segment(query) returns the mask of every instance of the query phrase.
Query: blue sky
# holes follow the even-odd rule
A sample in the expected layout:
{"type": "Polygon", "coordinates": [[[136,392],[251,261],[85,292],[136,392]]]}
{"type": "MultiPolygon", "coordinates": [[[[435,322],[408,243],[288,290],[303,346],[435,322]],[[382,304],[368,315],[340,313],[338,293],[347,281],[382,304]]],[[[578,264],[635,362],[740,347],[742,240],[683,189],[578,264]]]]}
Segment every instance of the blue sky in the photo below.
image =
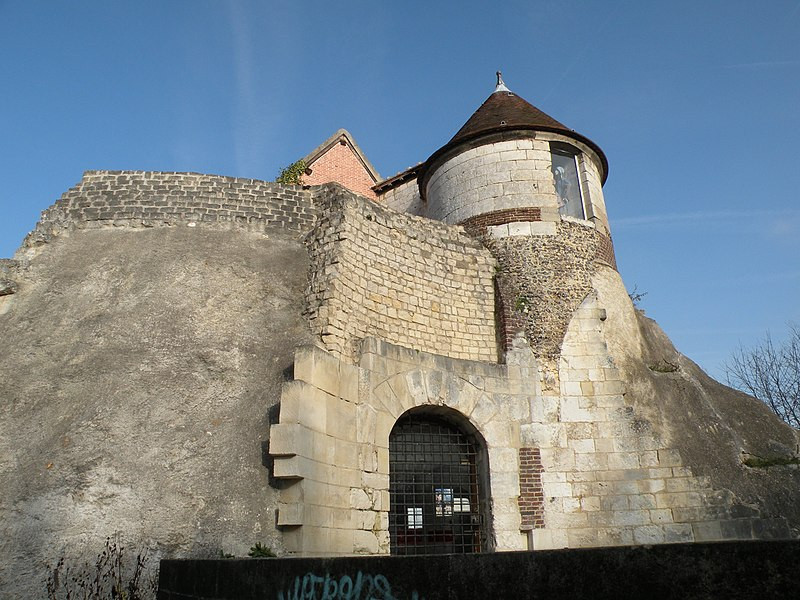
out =
{"type": "Polygon", "coordinates": [[[600,144],[610,161],[605,194],[620,270],[628,287],[648,292],[640,305],[659,322],[680,350],[719,378],[723,362],[739,344],[752,345],[768,330],[780,339],[788,321],[800,321],[800,1],[616,1],[422,2],[140,1],[133,3],[98,1],[49,2],[0,0],[0,257],[10,257],[43,211],[90,169],[189,171],[268,179],[342,127],[349,130],[383,177],[423,160],[446,142],[493,90],[495,70],[502,69],[509,87],[534,105],[600,144]]]}

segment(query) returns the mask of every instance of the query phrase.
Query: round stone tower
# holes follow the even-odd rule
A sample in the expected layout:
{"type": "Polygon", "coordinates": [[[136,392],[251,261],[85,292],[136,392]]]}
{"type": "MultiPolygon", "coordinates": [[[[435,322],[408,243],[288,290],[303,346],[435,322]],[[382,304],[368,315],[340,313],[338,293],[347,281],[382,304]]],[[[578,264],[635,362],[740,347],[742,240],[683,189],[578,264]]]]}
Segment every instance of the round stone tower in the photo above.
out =
{"type": "Polygon", "coordinates": [[[592,141],[560,123],[509,90],[498,71],[496,89],[451,140],[428,159],[419,178],[420,192],[428,207],[427,216],[452,224],[469,224],[477,217],[492,214],[491,225],[519,222],[521,214],[536,215],[531,221],[557,222],[566,217],[589,221],[607,236],[609,229],[602,189],[608,170],[608,163],[601,149],[592,141]]]}
{"type": "Polygon", "coordinates": [[[608,162],[602,150],[591,140],[560,123],[509,90],[498,71],[496,89],[448,143],[433,154],[422,167],[418,181],[427,216],[451,224],[462,224],[468,232],[482,239],[498,260],[498,312],[500,345],[508,349],[514,337],[523,332],[538,358],[554,367],[571,314],[591,290],[590,276],[598,268],[616,268],[602,188],[608,173],[608,162]]]}

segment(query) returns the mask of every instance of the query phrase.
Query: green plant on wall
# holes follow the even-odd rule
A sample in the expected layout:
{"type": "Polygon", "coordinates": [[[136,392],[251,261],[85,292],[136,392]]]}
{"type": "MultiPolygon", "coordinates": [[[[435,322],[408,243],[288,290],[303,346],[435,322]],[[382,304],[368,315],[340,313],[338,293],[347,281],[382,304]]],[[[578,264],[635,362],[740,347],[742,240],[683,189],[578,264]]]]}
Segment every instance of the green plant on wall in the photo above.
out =
{"type": "Polygon", "coordinates": [[[515,305],[515,310],[522,313],[526,314],[530,312],[531,307],[531,303],[529,299],[524,295],[519,295],[516,300],[515,305]]]}
{"type": "Polygon", "coordinates": [[[301,159],[290,165],[281,169],[279,174],[275,180],[276,183],[288,185],[302,185],[302,177],[306,170],[307,166],[304,160],[301,159]]]}
{"type": "Polygon", "coordinates": [[[276,555],[272,549],[268,547],[260,545],[262,543],[257,543],[249,550],[248,556],[255,558],[275,557],[276,555]]]}

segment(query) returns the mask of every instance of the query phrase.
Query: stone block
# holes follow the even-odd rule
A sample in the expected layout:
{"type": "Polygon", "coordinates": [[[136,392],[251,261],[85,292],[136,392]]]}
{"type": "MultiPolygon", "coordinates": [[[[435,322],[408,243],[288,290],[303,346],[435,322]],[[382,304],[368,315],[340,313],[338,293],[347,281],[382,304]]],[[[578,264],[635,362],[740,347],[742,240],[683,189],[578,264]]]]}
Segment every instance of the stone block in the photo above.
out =
{"type": "Polygon", "coordinates": [[[277,526],[294,526],[303,525],[304,505],[303,503],[287,503],[279,502],[277,509],[277,526]]]}
{"type": "Polygon", "coordinates": [[[491,473],[491,486],[492,496],[496,501],[502,501],[502,499],[515,498],[519,495],[520,491],[519,482],[519,478],[517,474],[513,472],[504,472],[494,473],[491,473]]]}
{"type": "Polygon", "coordinates": [[[596,496],[590,496],[586,497],[580,497],[580,505],[582,510],[588,512],[592,512],[601,510],[601,502],[600,497],[596,496]]]}
{"type": "Polygon", "coordinates": [[[321,543],[326,544],[320,551],[338,554],[351,554],[355,553],[355,549],[354,536],[358,531],[347,529],[329,528],[325,536],[320,539],[321,543]]]}
{"type": "Polygon", "coordinates": [[[301,346],[295,352],[294,379],[305,381],[335,396],[339,396],[339,360],[323,350],[312,346],[301,346]]]}
{"type": "Polygon", "coordinates": [[[579,406],[579,397],[562,397],[560,404],[560,414],[562,422],[590,422],[594,420],[594,417],[591,411],[584,409],[579,406]]]}
{"type": "Polygon", "coordinates": [[[510,236],[529,236],[531,232],[530,222],[512,222],[507,224],[508,234],[510,236]]]}
{"type": "Polygon", "coordinates": [[[518,451],[513,448],[494,447],[488,449],[490,470],[493,472],[518,472],[518,451]]]}
{"type": "Polygon", "coordinates": [[[546,529],[535,529],[531,531],[532,543],[532,550],[537,550],[552,549],[558,547],[553,545],[552,532],[546,529]]]}
{"type": "Polygon", "coordinates": [[[599,496],[600,504],[600,510],[612,512],[619,511],[626,511],[630,509],[629,499],[630,497],[626,495],[608,495],[608,496],[599,496]]]}
{"type": "Polygon", "coordinates": [[[392,416],[384,412],[377,412],[376,416],[375,435],[374,442],[378,447],[389,448],[389,435],[396,421],[392,416]]]}
{"type": "Polygon", "coordinates": [[[555,222],[537,221],[539,222],[530,222],[530,234],[536,236],[554,236],[556,233],[556,226],[555,222]]]}
{"type": "Polygon", "coordinates": [[[566,448],[541,448],[541,459],[543,468],[547,471],[572,471],[575,467],[575,454],[573,450],[566,448]]]}
{"type": "Polygon", "coordinates": [[[629,504],[631,509],[655,509],[656,507],[655,497],[650,494],[636,494],[629,497],[629,504]]]}
{"type": "MultiPolygon", "coordinates": [[[[362,404],[357,407],[356,414],[356,441],[359,443],[365,443],[372,444],[376,443],[376,430],[378,411],[368,404],[362,404]]],[[[392,415],[381,410],[386,419],[390,419],[394,422],[392,415]]],[[[388,435],[384,444],[378,444],[379,447],[388,448],[388,435]]]]}
{"type": "Polygon", "coordinates": [[[650,517],[652,522],[658,524],[664,524],[673,522],[673,515],[671,510],[667,509],[655,509],[650,511],[650,517]]]}
{"type": "Polygon", "coordinates": [[[302,457],[294,456],[283,456],[281,457],[276,457],[273,463],[272,476],[278,479],[303,479],[307,475],[302,468],[301,461],[302,457]]]}
{"type": "Polygon", "coordinates": [[[356,428],[357,424],[357,406],[351,402],[347,402],[337,397],[328,396],[327,400],[326,417],[326,433],[332,437],[355,442],[357,438],[356,428]]]}
{"type": "Polygon", "coordinates": [[[312,385],[300,380],[294,380],[284,383],[282,387],[280,407],[280,423],[298,423],[317,431],[324,432],[326,425],[327,394],[312,385]]]}
{"type": "Polygon", "coordinates": [[[628,526],[647,525],[651,524],[649,512],[645,510],[630,510],[626,511],[617,511],[612,513],[612,524],[617,525],[628,526]]]}
{"type": "Polygon", "coordinates": [[[610,482],[608,486],[612,493],[632,495],[638,493],[638,480],[623,480],[610,482]]]}
{"type": "Polygon", "coordinates": [[[485,394],[481,394],[469,416],[472,421],[478,426],[483,426],[491,420],[497,411],[497,408],[491,396],[485,394]]]}
{"type": "Polygon", "coordinates": [[[691,525],[680,523],[673,524],[666,524],[662,526],[665,536],[665,543],[690,543],[695,541],[691,525]]]}
{"type": "Polygon", "coordinates": [[[660,449],[658,452],[659,463],[661,467],[673,467],[682,465],[682,461],[679,452],[673,449],[660,449]]]}
{"type": "Polygon", "coordinates": [[[720,524],[721,533],[724,539],[743,540],[753,539],[752,524],[751,519],[737,519],[733,520],[729,520],[721,521],[720,524]]]}
{"type": "Polygon", "coordinates": [[[573,493],[572,484],[557,482],[543,482],[543,488],[546,496],[551,497],[572,497],[573,493]]]}
{"type": "Polygon", "coordinates": [[[693,536],[695,542],[703,542],[720,541],[724,539],[719,522],[699,522],[691,524],[693,536]]]}
{"type": "Polygon", "coordinates": [[[760,518],[758,519],[752,519],[753,538],[757,539],[793,539],[793,534],[785,518],[765,519],[760,518]]]}
{"type": "MultiPolygon", "coordinates": [[[[361,446],[358,444],[338,439],[333,442],[334,446],[334,466],[350,469],[360,469],[365,467],[360,459],[360,450],[361,446]]],[[[377,469],[377,457],[374,466],[372,470],[377,469]]],[[[370,451],[369,446],[366,451],[370,451]]]]}
{"type": "Polygon", "coordinates": [[[305,456],[311,456],[313,449],[313,431],[299,424],[291,423],[277,423],[270,426],[269,449],[270,456],[291,456],[297,454],[305,456]]]}
{"type": "Polygon", "coordinates": [[[388,473],[378,473],[364,472],[362,475],[362,483],[364,487],[377,490],[389,490],[389,477],[388,473]]]}
{"type": "Polygon", "coordinates": [[[525,446],[530,446],[542,448],[566,448],[568,443],[563,426],[559,424],[534,424],[528,425],[522,425],[520,428],[521,444],[525,446]]]}
{"type": "Polygon", "coordinates": [[[608,381],[596,382],[595,385],[595,393],[599,395],[616,396],[624,394],[625,390],[623,382],[619,380],[606,380],[608,381]]]}
{"type": "Polygon", "coordinates": [[[691,478],[671,478],[666,480],[666,492],[686,492],[695,489],[695,481],[691,478]]]}
{"type": "Polygon", "coordinates": [[[512,531],[519,531],[521,519],[518,511],[513,512],[503,513],[493,515],[494,527],[499,530],[512,531]]]}
{"type": "Polygon", "coordinates": [[[598,535],[598,531],[593,528],[586,528],[584,529],[573,529],[567,530],[568,543],[570,548],[576,548],[593,547],[601,545],[598,535]]]}
{"type": "Polygon", "coordinates": [[[665,540],[665,533],[662,527],[655,525],[648,526],[642,526],[633,528],[634,543],[642,545],[663,543],[665,540]]]}
{"type": "Polygon", "coordinates": [[[572,439],[568,441],[568,446],[572,448],[576,453],[595,453],[595,445],[594,440],[590,439],[572,439]]]}
{"type": "Polygon", "coordinates": [[[355,510],[372,510],[372,500],[365,490],[358,488],[352,488],[350,491],[350,507],[355,510]]]}
{"type": "Polygon", "coordinates": [[[603,453],[593,453],[589,454],[575,454],[575,468],[580,471],[604,471],[608,469],[607,458],[608,455],[603,453]]]}
{"type": "Polygon", "coordinates": [[[340,395],[345,401],[357,403],[359,400],[359,390],[360,370],[358,367],[342,362],[339,366],[339,387],[340,395]]]}
{"type": "Polygon", "coordinates": [[[310,430],[310,435],[312,448],[312,452],[309,457],[318,462],[325,464],[333,464],[334,458],[334,445],[335,439],[330,436],[316,432],[310,430]]]}
{"type": "Polygon", "coordinates": [[[599,438],[594,440],[595,448],[597,452],[602,452],[606,453],[614,451],[614,444],[612,439],[604,438],[599,438]]]}
{"type": "Polygon", "coordinates": [[[640,466],[638,454],[633,452],[615,452],[607,455],[608,459],[608,469],[638,469],[640,466]]]}
{"type": "Polygon", "coordinates": [[[548,396],[537,396],[532,398],[530,403],[531,417],[532,421],[537,421],[543,423],[548,423],[558,421],[560,403],[558,397],[548,396]]]}

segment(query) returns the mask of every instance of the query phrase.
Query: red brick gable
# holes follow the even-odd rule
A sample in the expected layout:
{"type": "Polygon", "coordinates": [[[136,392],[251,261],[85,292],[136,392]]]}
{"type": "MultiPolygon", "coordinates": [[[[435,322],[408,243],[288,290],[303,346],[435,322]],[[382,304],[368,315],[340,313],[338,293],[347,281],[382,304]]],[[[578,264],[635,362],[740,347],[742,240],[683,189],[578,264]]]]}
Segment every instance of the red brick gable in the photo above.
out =
{"type": "Polygon", "coordinates": [[[330,182],[336,182],[357,194],[373,199],[378,198],[372,188],[379,179],[377,174],[352,140],[345,130],[341,130],[306,158],[307,170],[302,182],[306,185],[318,185],[330,182]]]}

